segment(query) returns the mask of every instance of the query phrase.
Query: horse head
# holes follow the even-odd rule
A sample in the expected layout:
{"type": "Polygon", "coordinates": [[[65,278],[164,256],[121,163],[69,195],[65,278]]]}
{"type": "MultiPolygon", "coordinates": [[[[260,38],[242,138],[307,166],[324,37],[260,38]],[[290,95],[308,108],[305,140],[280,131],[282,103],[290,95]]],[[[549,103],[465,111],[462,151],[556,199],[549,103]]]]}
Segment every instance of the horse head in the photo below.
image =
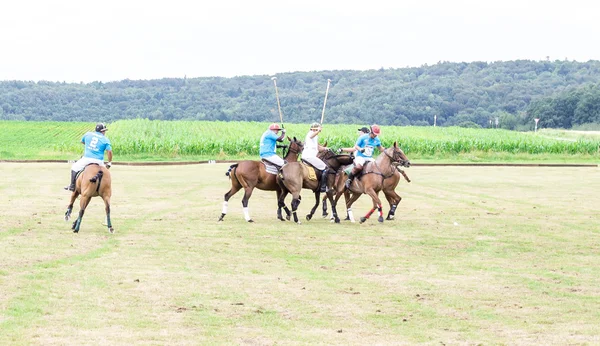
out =
{"type": "Polygon", "coordinates": [[[398,146],[396,141],[395,141],[392,147],[385,149],[384,152],[390,159],[392,164],[393,164],[406,167],[410,167],[410,161],[399,146],[398,146]]]}
{"type": "Polygon", "coordinates": [[[298,155],[302,152],[304,145],[304,144],[295,137],[291,138],[288,136],[287,138],[290,143],[288,149],[288,154],[292,153],[298,155]]]}

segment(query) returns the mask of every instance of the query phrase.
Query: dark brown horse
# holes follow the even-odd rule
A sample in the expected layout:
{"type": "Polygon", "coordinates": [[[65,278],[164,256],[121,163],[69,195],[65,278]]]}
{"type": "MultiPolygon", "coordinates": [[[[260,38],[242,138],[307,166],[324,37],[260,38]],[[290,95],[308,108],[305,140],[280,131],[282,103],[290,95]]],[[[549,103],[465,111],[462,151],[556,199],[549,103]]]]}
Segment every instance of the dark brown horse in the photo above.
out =
{"type": "Polygon", "coordinates": [[[80,210],[77,220],[73,222],[72,229],[75,234],[79,232],[84,213],[92,197],[100,196],[103,200],[105,205],[107,227],[110,233],[114,233],[110,217],[110,201],[112,192],[111,185],[111,175],[108,168],[95,164],[90,164],[84,168],[83,172],[78,176],[76,183],[76,188],[72,193],[69,205],[65,214],[65,221],[69,221],[76,197],[80,196],[80,210]]]}
{"type": "MultiPolygon", "coordinates": [[[[226,175],[230,177],[231,183],[231,188],[224,196],[223,209],[218,221],[222,221],[227,213],[228,205],[228,200],[242,188],[246,191],[242,200],[242,204],[246,221],[253,222],[249,215],[248,208],[248,202],[255,188],[268,191],[275,191],[278,199],[281,194],[281,189],[276,180],[276,174],[267,172],[264,162],[253,160],[245,160],[230,166],[226,175]]],[[[284,157],[284,160],[291,162],[297,161],[299,154],[303,148],[303,143],[295,138],[287,138],[290,142],[287,153],[284,157]]],[[[277,210],[278,219],[283,220],[281,209],[282,207],[285,211],[289,220],[290,211],[285,205],[277,210]]]]}
{"type": "MultiPolygon", "coordinates": [[[[381,201],[378,195],[382,190],[391,207],[388,219],[393,219],[396,207],[402,198],[394,191],[402,175],[396,166],[410,167],[410,162],[402,150],[398,146],[396,141],[393,146],[384,150],[377,158],[374,162],[370,162],[364,167],[359,179],[355,179],[350,187],[350,197],[346,202],[346,207],[351,221],[353,221],[353,216],[351,208],[352,204],[363,194],[368,194],[372,199],[373,203],[373,207],[365,216],[360,219],[361,223],[365,222],[377,208],[379,215],[378,222],[384,222],[383,213],[381,201]]],[[[333,216],[336,223],[340,222],[336,208],[339,199],[346,189],[344,185],[346,178],[346,174],[343,170],[336,179],[336,185],[335,198],[331,204],[333,216]]]]}
{"type": "MultiPolygon", "coordinates": [[[[296,223],[300,223],[296,212],[301,200],[300,192],[303,188],[312,190],[315,196],[315,203],[310,212],[306,217],[307,220],[311,220],[320,202],[320,184],[322,172],[314,168],[303,162],[292,162],[283,166],[278,176],[278,182],[282,189],[282,193],[279,197],[279,208],[284,207],[284,200],[288,193],[292,193],[292,214],[296,223]]],[[[348,155],[337,155],[330,149],[324,149],[319,151],[318,156],[326,165],[328,169],[327,186],[329,188],[333,187],[336,171],[342,166],[352,163],[352,157],[348,155]]]]}

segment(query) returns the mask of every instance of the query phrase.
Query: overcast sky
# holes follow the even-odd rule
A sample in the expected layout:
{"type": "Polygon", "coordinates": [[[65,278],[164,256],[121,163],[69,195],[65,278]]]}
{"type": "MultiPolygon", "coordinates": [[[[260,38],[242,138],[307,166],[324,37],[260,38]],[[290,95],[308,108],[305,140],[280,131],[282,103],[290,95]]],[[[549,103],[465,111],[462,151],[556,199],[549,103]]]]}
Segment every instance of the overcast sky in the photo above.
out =
{"type": "Polygon", "coordinates": [[[560,59],[583,61],[600,59],[600,14],[598,1],[508,0],[495,1],[475,0],[360,0],[275,0],[188,0],[107,0],[97,1],[75,0],[5,0],[0,6],[0,80],[37,80],[80,82],[144,79],[220,76],[265,75],[297,71],[397,68],[448,61],[455,62],[560,59]]]}

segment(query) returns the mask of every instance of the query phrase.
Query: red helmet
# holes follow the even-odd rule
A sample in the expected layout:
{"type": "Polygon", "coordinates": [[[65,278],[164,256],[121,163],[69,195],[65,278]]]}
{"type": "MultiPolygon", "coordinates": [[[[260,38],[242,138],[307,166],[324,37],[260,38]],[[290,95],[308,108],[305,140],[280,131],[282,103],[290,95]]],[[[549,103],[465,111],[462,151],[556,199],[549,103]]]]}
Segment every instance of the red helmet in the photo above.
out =
{"type": "Polygon", "coordinates": [[[371,125],[371,132],[376,135],[380,135],[381,131],[380,127],[378,125],[374,124],[375,125],[371,125]]]}
{"type": "Polygon", "coordinates": [[[273,123],[269,126],[269,130],[279,130],[277,131],[281,130],[281,128],[278,123],[273,123]]]}

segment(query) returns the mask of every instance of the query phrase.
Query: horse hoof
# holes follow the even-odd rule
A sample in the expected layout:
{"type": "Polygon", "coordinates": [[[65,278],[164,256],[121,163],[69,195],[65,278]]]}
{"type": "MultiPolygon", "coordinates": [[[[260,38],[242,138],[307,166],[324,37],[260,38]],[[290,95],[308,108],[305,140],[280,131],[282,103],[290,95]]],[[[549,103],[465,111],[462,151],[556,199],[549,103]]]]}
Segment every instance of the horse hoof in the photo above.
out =
{"type": "Polygon", "coordinates": [[[394,220],[394,217],[393,216],[389,216],[385,219],[389,221],[390,220],[394,220]]]}
{"type": "Polygon", "coordinates": [[[311,220],[312,216],[313,215],[308,214],[310,215],[306,215],[306,220],[309,221],[311,220]]]}
{"type": "Polygon", "coordinates": [[[323,218],[327,218],[328,214],[327,213],[323,213],[322,216],[323,218]]]}
{"type": "Polygon", "coordinates": [[[286,218],[287,221],[290,221],[291,219],[290,215],[287,215],[286,218]]]}
{"type": "Polygon", "coordinates": [[[247,220],[247,222],[251,223],[255,222],[251,219],[247,220]]]}
{"type": "Polygon", "coordinates": [[[296,222],[298,223],[296,224],[301,225],[301,222],[299,221],[296,222]]]}
{"type": "Polygon", "coordinates": [[[76,230],[73,230],[73,233],[78,233],[80,231],[76,230]]]}
{"type": "Polygon", "coordinates": [[[383,217],[381,215],[378,219],[378,222],[383,223],[384,221],[383,217]]]}
{"type": "Polygon", "coordinates": [[[335,223],[339,224],[340,223],[340,219],[339,218],[335,218],[334,221],[335,223]]]}
{"type": "Polygon", "coordinates": [[[70,215],[65,215],[64,219],[65,221],[69,221],[70,217],[70,215]]]}
{"type": "Polygon", "coordinates": [[[111,234],[114,234],[114,229],[115,228],[111,227],[110,226],[109,231],[111,234]]]}
{"type": "Polygon", "coordinates": [[[368,219],[364,217],[361,217],[360,220],[361,225],[363,223],[368,219]]]}

